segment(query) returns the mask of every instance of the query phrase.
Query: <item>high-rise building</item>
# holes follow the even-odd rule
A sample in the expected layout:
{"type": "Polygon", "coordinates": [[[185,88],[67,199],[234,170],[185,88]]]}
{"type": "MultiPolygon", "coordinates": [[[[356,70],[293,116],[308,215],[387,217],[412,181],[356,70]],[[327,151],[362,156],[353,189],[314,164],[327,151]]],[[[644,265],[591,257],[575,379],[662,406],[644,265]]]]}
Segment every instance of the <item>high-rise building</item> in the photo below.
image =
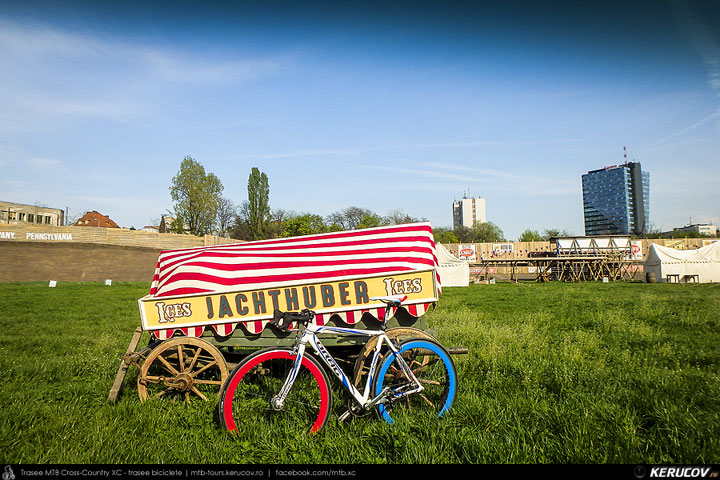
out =
{"type": "Polygon", "coordinates": [[[487,223],[485,200],[484,198],[478,197],[468,198],[464,196],[461,200],[457,200],[453,202],[453,228],[457,228],[459,226],[472,227],[475,222],[487,223]]]}
{"type": "Polygon", "coordinates": [[[590,171],[582,176],[585,235],[629,234],[640,235],[646,233],[649,225],[649,172],[642,171],[640,163],[627,161],[623,164],[590,171]]]}

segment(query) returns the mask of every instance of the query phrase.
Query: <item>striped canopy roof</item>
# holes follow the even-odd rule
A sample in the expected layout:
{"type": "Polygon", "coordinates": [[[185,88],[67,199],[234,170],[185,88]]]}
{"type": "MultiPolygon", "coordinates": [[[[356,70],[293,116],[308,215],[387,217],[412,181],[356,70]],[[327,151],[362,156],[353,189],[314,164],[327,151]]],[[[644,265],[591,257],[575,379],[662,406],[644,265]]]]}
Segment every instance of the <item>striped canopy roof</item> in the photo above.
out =
{"type": "MultiPolygon", "coordinates": [[[[402,225],[242,243],[210,247],[163,251],[159,256],[149,298],[177,297],[285,287],[303,284],[335,281],[389,274],[434,270],[438,295],[440,288],[432,229],[428,222],[402,225]]],[[[386,316],[385,307],[369,307],[361,310],[336,311],[316,315],[314,322],[322,326],[333,316],[350,325],[356,324],[365,313],[382,321],[386,316]]],[[[227,323],[214,323],[207,326],[221,336],[230,336],[240,323],[251,334],[259,334],[269,322],[268,318],[254,321],[232,320],[227,323]]],[[[202,335],[207,327],[169,328],[151,332],[159,339],[169,338],[178,331],[183,335],[197,337],[202,335]]],[[[404,307],[409,314],[418,317],[424,314],[432,303],[409,302],[404,307]]]]}
{"type": "Polygon", "coordinates": [[[329,281],[366,276],[398,273],[438,268],[431,225],[427,222],[375,228],[250,242],[209,247],[163,251],[159,256],[150,291],[152,297],[214,293],[295,285],[300,283],[329,281]]]}

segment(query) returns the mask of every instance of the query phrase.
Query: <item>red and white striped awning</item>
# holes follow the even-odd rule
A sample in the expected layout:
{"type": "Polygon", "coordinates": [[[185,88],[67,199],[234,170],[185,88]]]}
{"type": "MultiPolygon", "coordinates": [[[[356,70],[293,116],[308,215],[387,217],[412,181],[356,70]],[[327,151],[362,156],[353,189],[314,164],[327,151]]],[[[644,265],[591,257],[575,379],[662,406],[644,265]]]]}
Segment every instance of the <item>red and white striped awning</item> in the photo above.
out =
{"type": "MultiPolygon", "coordinates": [[[[276,288],[310,282],[323,282],[377,275],[396,274],[421,270],[436,269],[438,265],[431,225],[426,222],[296,237],[275,239],[209,247],[164,251],[159,256],[150,292],[153,298],[239,291],[266,288],[276,288]]],[[[154,331],[157,338],[170,338],[176,329],[189,336],[200,336],[206,328],[213,328],[218,335],[225,336],[230,334],[238,327],[236,323],[154,331]]],[[[354,325],[365,312],[383,321],[385,313],[383,308],[322,314],[316,317],[316,323],[323,324],[334,314],[346,323],[354,325]]],[[[241,322],[249,333],[256,334],[262,331],[269,319],[241,322]]],[[[405,305],[407,312],[415,316],[422,316],[430,304],[405,305]]],[[[439,278],[436,273],[438,294],[440,290],[439,278]]]]}
{"type": "MultiPolygon", "coordinates": [[[[256,321],[249,321],[230,323],[212,325],[204,327],[196,327],[155,330],[151,332],[157,339],[164,340],[170,338],[177,332],[184,336],[197,337],[201,337],[206,329],[210,329],[219,336],[224,337],[231,335],[241,324],[248,333],[254,335],[260,334],[265,327],[269,322],[269,320],[258,320],[256,321]]],[[[362,316],[367,313],[380,321],[384,321],[386,312],[384,308],[356,311],[340,312],[329,314],[319,314],[315,316],[314,322],[319,325],[324,325],[329,321],[331,317],[337,317],[343,322],[349,325],[354,325],[361,320],[362,316]]],[[[419,317],[423,315],[432,307],[433,303],[422,303],[403,306],[407,313],[415,317],[419,317]]]]}

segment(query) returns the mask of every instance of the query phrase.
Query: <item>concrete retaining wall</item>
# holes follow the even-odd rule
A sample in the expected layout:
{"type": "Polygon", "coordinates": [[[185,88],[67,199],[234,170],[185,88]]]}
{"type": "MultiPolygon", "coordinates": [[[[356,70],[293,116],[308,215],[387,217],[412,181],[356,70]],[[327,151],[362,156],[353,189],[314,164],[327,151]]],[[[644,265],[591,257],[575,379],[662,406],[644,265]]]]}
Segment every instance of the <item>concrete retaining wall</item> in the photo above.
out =
{"type": "Polygon", "coordinates": [[[116,281],[144,281],[151,283],[160,249],[89,244],[10,242],[0,242],[0,282],[48,281],[52,280],[77,282],[84,281],[102,281],[109,279],[116,281]]]}

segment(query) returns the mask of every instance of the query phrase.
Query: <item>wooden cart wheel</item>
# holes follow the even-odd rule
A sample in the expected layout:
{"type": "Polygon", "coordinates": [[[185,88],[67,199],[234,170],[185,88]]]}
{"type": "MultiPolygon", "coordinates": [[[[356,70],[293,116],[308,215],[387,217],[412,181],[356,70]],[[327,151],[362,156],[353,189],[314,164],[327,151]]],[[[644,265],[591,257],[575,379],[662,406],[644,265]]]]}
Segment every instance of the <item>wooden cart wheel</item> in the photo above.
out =
{"type": "Polygon", "coordinates": [[[190,337],[178,337],[163,342],[152,350],[141,366],[137,382],[139,399],[143,402],[152,398],[180,398],[189,403],[191,399],[196,396],[208,402],[208,395],[218,393],[228,375],[227,363],[219,350],[211,344],[201,339],[190,337]]]}
{"type": "MultiPolygon", "coordinates": [[[[362,384],[363,378],[370,368],[371,357],[380,337],[372,337],[368,343],[363,346],[355,362],[353,373],[353,380],[356,387],[360,388],[362,384]]],[[[418,338],[436,340],[433,336],[422,330],[411,327],[395,327],[387,330],[386,333],[391,340],[396,342],[407,340],[413,338],[418,338]]]]}

